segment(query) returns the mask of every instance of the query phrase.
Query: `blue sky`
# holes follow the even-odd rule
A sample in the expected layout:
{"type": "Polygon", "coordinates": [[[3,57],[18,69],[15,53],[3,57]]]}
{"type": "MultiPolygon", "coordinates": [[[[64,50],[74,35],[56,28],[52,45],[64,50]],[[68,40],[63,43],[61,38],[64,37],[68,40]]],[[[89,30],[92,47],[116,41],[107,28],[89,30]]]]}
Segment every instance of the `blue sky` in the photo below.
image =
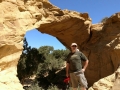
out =
{"type": "MultiPolygon", "coordinates": [[[[120,12],[120,0],[49,0],[51,3],[58,7],[62,9],[62,10],[65,9],[76,11],[82,13],[87,12],[89,15],[91,19],[92,17],[92,22],[93,24],[98,23],[105,17],[109,17],[113,14],[117,12],[120,12]]],[[[55,50],[56,49],[65,49],[65,46],[64,46],[54,37],[47,34],[43,34],[39,32],[36,30],[30,30],[32,31],[28,31],[25,36],[27,39],[29,46],[39,48],[41,46],[47,45],[49,46],[53,46],[55,50]]]]}

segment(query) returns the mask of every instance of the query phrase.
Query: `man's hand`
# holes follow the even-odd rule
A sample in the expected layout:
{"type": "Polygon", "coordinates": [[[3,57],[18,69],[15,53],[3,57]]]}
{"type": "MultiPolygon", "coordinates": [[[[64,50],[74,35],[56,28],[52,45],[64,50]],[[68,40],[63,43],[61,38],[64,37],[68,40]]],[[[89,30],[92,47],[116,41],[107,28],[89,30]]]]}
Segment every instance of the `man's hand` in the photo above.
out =
{"type": "Polygon", "coordinates": [[[83,67],[82,71],[85,72],[86,67],[87,69],[88,63],[90,61],[86,60],[85,63],[84,67],[83,67]]]}
{"type": "Polygon", "coordinates": [[[69,75],[70,74],[66,73],[66,77],[69,77],[69,75]]]}
{"type": "Polygon", "coordinates": [[[83,72],[85,72],[85,69],[82,69],[83,72]]]}

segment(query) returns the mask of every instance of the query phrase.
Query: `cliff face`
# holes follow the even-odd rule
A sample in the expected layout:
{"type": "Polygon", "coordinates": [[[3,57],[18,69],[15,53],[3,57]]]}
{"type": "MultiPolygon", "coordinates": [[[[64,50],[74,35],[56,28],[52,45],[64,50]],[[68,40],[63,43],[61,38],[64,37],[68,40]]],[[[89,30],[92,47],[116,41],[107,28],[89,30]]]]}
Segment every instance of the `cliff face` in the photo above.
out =
{"type": "Polygon", "coordinates": [[[106,22],[102,24],[97,24],[93,25],[91,24],[91,20],[88,14],[86,13],[80,13],[72,11],[64,10],[60,10],[58,7],[54,6],[46,0],[0,0],[0,90],[22,90],[22,86],[19,83],[19,81],[16,76],[16,68],[22,49],[22,41],[24,36],[26,32],[27,31],[34,28],[37,28],[40,32],[49,34],[54,36],[67,47],[70,48],[70,43],[74,42],[78,43],[79,48],[88,58],[90,62],[85,74],[88,80],[89,84],[90,85],[94,84],[93,83],[101,78],[111,74],[115,71],[117,67],[119,62],[120,52],[120,46],[119,44],[120,40],[119,35],[120,37],[120,15],[119,13],[115,14],[109,18],[108,18],[106,22]]]}

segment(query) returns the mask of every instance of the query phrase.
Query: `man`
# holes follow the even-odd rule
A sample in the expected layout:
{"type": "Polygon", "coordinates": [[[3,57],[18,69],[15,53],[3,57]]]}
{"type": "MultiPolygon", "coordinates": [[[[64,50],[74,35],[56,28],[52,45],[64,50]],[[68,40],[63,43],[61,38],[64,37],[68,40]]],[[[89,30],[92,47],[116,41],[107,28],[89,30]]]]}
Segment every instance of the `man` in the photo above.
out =
{"type": "Polygon", "coordinates": [[[66,59],[67,63],[66,64],[66,75],[67,77],[70,76],[70,80],[73,90],[77,90],[77,89],[80,84],[80,88],[82,88],[79,90],[86,90],[87,86],[87,81],[84,75],[84,73],[88,65],[88,60],[85,55],[81,52],[77,50],[77,44],[76,43],[72,43],[71,46],[71,53],[69,53],[66,59]],[[82,69],[81,59],[83,61],[85,61],[85,64],[82,69]]]}

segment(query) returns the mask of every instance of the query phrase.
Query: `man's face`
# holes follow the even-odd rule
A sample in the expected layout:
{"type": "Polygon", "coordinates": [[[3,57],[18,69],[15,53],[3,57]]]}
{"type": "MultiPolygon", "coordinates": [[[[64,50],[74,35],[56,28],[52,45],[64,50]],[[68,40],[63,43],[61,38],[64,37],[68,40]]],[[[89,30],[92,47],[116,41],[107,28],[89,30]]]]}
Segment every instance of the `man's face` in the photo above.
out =
{"type": "Polygon", "coordinates": [[[72,51],[75,51],[77,49],[77,45],[72,45],[71,48],[72,51]]]}

